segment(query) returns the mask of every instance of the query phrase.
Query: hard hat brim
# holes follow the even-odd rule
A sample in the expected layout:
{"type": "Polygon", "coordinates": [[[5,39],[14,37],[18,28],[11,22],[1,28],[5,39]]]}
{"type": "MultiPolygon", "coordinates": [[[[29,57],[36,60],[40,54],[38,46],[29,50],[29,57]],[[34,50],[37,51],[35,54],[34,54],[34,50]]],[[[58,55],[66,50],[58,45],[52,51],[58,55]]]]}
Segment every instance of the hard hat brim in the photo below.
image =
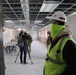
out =
{"type": "Polygon", "coordinates": [[[67,22],[53,17],[52,16],[48,16],[47,18],[46,16],[46,19],[51,20],[56,20],[64,22],[67,22]]]}

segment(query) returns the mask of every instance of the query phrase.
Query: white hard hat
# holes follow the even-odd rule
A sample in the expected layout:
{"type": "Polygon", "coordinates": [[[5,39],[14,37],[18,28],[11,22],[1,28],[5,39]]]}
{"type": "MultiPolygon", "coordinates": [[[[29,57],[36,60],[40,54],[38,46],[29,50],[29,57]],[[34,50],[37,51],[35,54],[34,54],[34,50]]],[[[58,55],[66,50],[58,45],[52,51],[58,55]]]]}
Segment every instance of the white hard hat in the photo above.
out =
{"type": "Polygon", "coordinates": [[[48,18],[52,20],[52,19],[64,22],[67,22],[67,18],[65,14],[61,11],[59,11],[55,12],[52,16],[53,17],[46,17],[48,18]]]}

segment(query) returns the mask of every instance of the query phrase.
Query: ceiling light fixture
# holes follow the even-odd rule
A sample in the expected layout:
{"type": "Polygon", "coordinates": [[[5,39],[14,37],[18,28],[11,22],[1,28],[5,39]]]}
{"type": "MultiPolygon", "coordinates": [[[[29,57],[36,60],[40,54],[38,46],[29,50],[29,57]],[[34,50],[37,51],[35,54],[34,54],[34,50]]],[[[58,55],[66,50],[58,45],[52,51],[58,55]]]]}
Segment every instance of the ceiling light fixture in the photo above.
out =
{"type": "Polygon", "coordinates": [[[51,12],[60,4],[57,3],[53,4],[49,4],[43,3],[41,8],[40,11],[41,12],[51,12]]]}
{"type": "Polygon", "coordinates": [[[41,20],[37,20],[36,19],[35,24],[41,23],[43,21],[41,20]]]}
{"type": "Polygon", "coordinates": [[[5,23],[14,23],[14,21],[10,20],[6,20],[5,23]]]}
{"type": "Polygon", "coordinates": [[[44,26],[46,24],[39,24],[39,26],[44,26]]]}
{"type": "Polygon", "coordinates": [[[73,13],[67,16],[68,17],[75,15],[76,15],[76,12],[73,12],[73,13]]]}

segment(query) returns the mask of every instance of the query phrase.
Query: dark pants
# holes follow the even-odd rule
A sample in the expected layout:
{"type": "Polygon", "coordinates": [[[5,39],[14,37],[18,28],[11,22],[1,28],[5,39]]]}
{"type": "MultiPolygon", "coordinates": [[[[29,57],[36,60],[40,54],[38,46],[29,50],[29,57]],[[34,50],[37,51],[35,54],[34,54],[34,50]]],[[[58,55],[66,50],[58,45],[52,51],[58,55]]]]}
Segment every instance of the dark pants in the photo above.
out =
{"type": "Polygon", "coordinates": [[[26,46],[20,47],[20,61],[21,63],[23,62],[25,64],[26,63],[26,46]],[[24,58],[23,58],[23,55],[24,55],[24,58]],[[23,54],[23,53],[25,53],[23,54]]]}

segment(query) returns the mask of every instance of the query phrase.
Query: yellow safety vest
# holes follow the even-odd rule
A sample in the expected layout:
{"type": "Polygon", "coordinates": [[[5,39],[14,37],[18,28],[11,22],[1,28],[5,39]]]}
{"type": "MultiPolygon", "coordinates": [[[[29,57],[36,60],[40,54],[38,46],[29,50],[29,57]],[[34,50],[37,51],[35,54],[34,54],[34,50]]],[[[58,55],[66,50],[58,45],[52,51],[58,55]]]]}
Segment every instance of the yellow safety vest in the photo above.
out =
{"type": "Polygon", "coordinates": [[[66,64],[65,61],[63,60],[63,56],[62,56],[63,49],[66,43],[68,40],[71,40],[71,38],[70,37],[67,37],[67,38],[63,37],[57,42],[57,44],[50,50],[51,43],[48,48],[48,53],[47,53],[47,60],[45,61],[45,66],[44,66],[45,71],[44,71],[45,75],[60,75],[64,70],[66,66],[66,64]],[[58,51],[61,51],[58,53],[58,51]],[[49,51],[50,50],[50,51],[49,51]]]}

